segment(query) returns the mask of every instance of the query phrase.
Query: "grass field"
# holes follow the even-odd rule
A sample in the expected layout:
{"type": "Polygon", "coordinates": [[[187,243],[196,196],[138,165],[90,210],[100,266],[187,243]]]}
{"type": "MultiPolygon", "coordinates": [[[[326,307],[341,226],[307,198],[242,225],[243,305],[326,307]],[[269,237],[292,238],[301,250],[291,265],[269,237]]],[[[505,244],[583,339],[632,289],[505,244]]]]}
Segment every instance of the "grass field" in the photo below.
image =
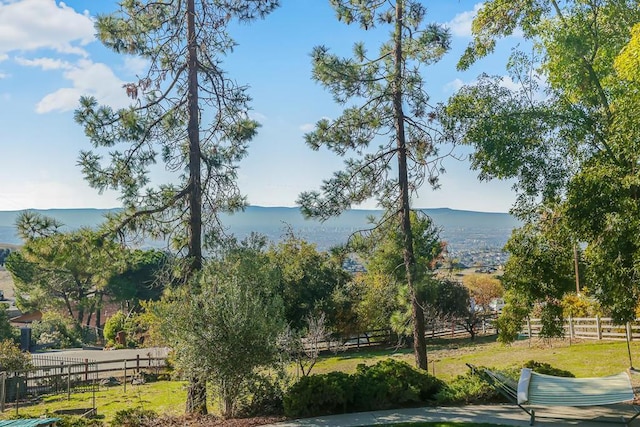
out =
{"type": "MultiPolygon", "coordinates": [[[[430,361],[429,370],[441,379],[449,380],[468,371],[467,363],[500,369],[520,366],[529,360],[548,363],[557,368],[569,370],[579,377],[600,376],[617,373],[629,368],[629,359],[625,342],[582,342],[554,341],[550,343],[521,341],[508,346],[495,342],[495,337],[483,337],[474,341],[460,339],[430,342],[428,356],[430,361]]],[[[174,381],[161,381],[138,386],[128,386],[125,394],[123,386],[103,387],[95,394],[98,414],[105,421],[109,422],[118,410],[137,407],[154,411],[161,414],[183,414],[186,395],[185,383],[174,381]]],[[[335,371],[353,372],[359,363],[372,364],[385,358],[392,357],[413,363],[413,354],[409,349],[397,350],[385,350],[347,353],[324,357],[318,363],[312,373],[335,371]]],[[[35,417],[66,409],[91,408],[93,395],[89,393],[71,395],[71,401],[64,395],[47,397],[37,404],[19,408],[19,414],[35,417]]],[[[632,355],[637,357],[640,366],[640,342],[631,344],[632,355]]],[[[3,413],[0,418],[6,418],[15,415],[15,409],[11,408],[3,413]]],[[[427,426],[452,426],[457,424],[423,424],[427,426]]],[[[211,404],[210,409],[215,412],[216,406],[211,404]]]]}
{"type": "MultiPolygon", "coordinates": [[[[494,336],[481,337],[473,341],[467,339],[445,340],[430,343],[428,348],[429,372],[446,381],[468,371],[467,363],[500,369],[522,366],[528,359],[548,363],[555,367],[571,371],[578,377],[602,376],[621,372],[630,367],[626,343],[622,341],[611,342],[554,340],[546,343],[536,339],[530,341],[522,340],[507,346],[496,342],[494,336]]],[[[403,349],[396,351],[373,351],[345,354],[324,358],[314,367],[313,373],[327,372],[337,370],[348,372],[353,372],[359,363],[372,364],[383,358],[393,357],[413,364],[414,358],[411,350],[403,349]]],[[[632,357],[638,357],[637,363],[640,367],[640,342],[631,342],[632,357]]]]}

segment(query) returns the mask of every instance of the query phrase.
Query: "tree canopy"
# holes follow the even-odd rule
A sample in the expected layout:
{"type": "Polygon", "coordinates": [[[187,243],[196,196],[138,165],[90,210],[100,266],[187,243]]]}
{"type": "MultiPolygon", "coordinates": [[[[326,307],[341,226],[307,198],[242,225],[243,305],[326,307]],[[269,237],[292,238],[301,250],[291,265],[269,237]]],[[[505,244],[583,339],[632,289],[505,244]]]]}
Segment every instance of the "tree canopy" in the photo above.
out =
{"type": "Polygon", "coordinates": [[[426,370],[427,364],[424,331],[424,314],[419,303],[413,276],[416,268],[410,223],[411,201],[414,190],[426,182],[435,186],[441,168],[438,147],[439,135],[433,121],[435,117],[424,89],[424,79],[420,67],[438,61],[449,48],[449,34],[443,26],[438,24],[425,24],[426,8],[419,2],[411,0],[399,0],[388,2],[364,2],[357,0],[331,0],[339,19],[347,24],[357,24],[365,31],[380,26],[389,26],[391,30],[390,39],[370,53],[362,42],[354,45],[352,58],[342,58],[334,54],[326,46],[316,46],[312,52],[313,78],[330,91],[336,102],[343,105],[353,103],[345,108],[340,116],[334,120],[322,119],[316,125],[315,130],[305,135],[306,143],[315,150],[325,147],[342,157],[346,157],[344,170],[335,172],[331,178],[324,181],[320,190],[301,193],[298,200],[304,215],[326,219],[372,198],[401,226],[404,244],[401,251],[412,307],[416,366],[426,370]]]}
{"type": "Polygon", "coordinates": [[[94,230],[86,228],[64,233],[59,231],[61,225],[50,218],[28,212],[24,212],[18,219],[17,226],[25,242],[20,251],[12,252],[6,262],[6,268],[11,273],[16,291],[16,303],[24,311],[50,309],[62,310],[75,321],[76,326],[89,325],[93,319],[97,327],[101,326],[100,315],[110,278],[124,268],[123,248],[94,230]]]}
{"type": "MultiPolygon", "coordinates": [[[[249,96],[245,88],[224,72],[221,59],[231,52],[235,44],[227,29],[232,21],[248,22],[266,15],[279,5],[277,0],[229,0],[212,2],[201,0],[177,0],[168,2],[124,0],[116,12],[99,16],[96,21],[97,38],[116,53],[135,55],[148,62],[147,72],[137,81],[127,83],[124,88],[133,101],[129,107],[116,110],[107,105],[101,105],[92,97],[83,97],[74,116],[95,148],[81,152],[79,162],[87,182],[99,191],[112,189],[120,192],[123,210],[110,218],[107,229],[124,238],[138,235],[165,239],[186,259],[177,273],[187,283],[203,265],[203,247],[213,247],[226,237],[217,214],[241,209],[247,204],[236,183],[238,162],[247,155],[248,144],[256,134],[259,124],[249,117],[249,96]],[[159,163],[163,172],[171,176],[164,184],[152,179],[159,163]]],[[[187,413],[206,413],[206,387],[192,382],[188,392],[187,413]]]]}
{"type": "Polygon", "coordinates": [[[637,304],[638,286],[637,260],[640,253],[637,182],[638,144],[638,83],[627,79],[632,76],[633,53],[637,42],[635,26],[640,19],[640,11],[635,2],[611,0],[551,2],[534,0],[525,2],[494,0],[485,3],[473,23],[473,40],[459,63],[459,67],[466,68],[477,59],[491,53],[498,39],[520,29],[533,46],[533,55],[515,52],[507,65],[512,79],[521,85],[516,91],[506,88],[499,77],[481,76],[477,84],[464,87],[448,103],[444,111],[449,136],[456,141],[473,146],[472,166],[480,172],[480,179],[515,179],[518,198],[512,212],[535,225],[551,205],[555,215],[561,217],[573,241],[585,245],[588,285],[599,299],[610,307],[612,316],[619,322],[630,320],[637,304]]]}

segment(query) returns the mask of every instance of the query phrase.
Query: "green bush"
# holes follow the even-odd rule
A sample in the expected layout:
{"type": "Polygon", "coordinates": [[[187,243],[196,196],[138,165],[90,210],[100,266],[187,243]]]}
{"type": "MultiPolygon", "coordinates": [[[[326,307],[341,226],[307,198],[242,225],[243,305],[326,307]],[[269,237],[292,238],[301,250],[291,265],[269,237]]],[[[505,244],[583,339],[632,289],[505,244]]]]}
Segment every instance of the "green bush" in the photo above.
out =
{"type": "Polygon", "coordinates": [[[158,418],[157,414],[153,411],[140,408],[130,408],[123,410],[117,411],[111,423],[112,426],[116,427],[143,427],[148,425],[152,425],[152,421],[158,418]]]}
{"type": "Polygon", "coordinates": [[[22,352],[17,344],[11,340],[0,341],[0,372],[6,371],[8,372],[23,371],[31,368],[32,366],[30,354],[22,352]]]}
{"type": "Polygon", "coordinates": [[[500,403],[508,401],[496,389],[479,375],[469,372],[470,373],[458,376],[445,385],[436,395],[436,399],[439,404],[469,404],[492,403],[500,403]]]}
{"type": "Polygon", "coordinates": [[[257,375],[254,379],[250,381],[248,386],[251,391],[251,393],[245,401],[240,402],[237,415],[240,417],[250,417],[272,415],[282,415],[284,412],[283,402],[284,392],[281,378],[264,375],[257,375]]]}
{"type": "Polygon", "coordinates": [[[526,362],[523,367],[528,368],[538,373],[543,374],[556,376],[563,377],[575,377],[575,375],[569,371],[553,367],[547,363],[531,360],[526,362]]]}
{"type": "Polygon", "coordinates": [[[85,418],[78,416],[62,416],[59,422],[57,422],[56,426],[61,427],[101,427],[105,425],[101,420],[89,418],[85,418]]]}
{"type": "Polygon", "coordinates": [[[357,410],[370,410],[383,409],[402,406],[408,406],[426,402],[434,398],[435,394],[444,386],[443,382],[430,375],[426,371],[417,370],[407,363],[393,359],[385,359],[372,366],[358,365],[354,378],[354,386],[355,390],[354,403],[357,410]]]}
{"type": "Polygon", "coordinates": [[[104,338],[110,343],[114,343],[116,336],[119,331],[123,331],[125,327],[126,316],[123,312],[119,310],[105,322],[104,329],[104,338]]]}
{"type": "Polygon", "coordinates": [[[331,372],[326,374],[313,375],[303,377],[286,392],[283,401],[285,414],[289,417],[305,417],[347,412],[350,407],[353,400],[353,392],[352,379],[350,375],[342,372],[331,372]]]}
{"type": "Polygon", "coordinates": [[[445,384],[426,372],[415,369],[405,362],[388,359],[379,362],[372,366],[359,365],[355,373],[350,375],[339,372],[304,377],[287,391],[284,397],[284,405],[285,415],[291,417],[314,416],[335,413],[383,409],[424,404],[435,398],[436,394],[445,384]]]}
{"type": "Polygon", "coordinates": [[[67,316],[52,311],[45,313],[40,321],[34,321],[31,328],[32,334],[32,340],[38,345],[44,348],[68,348],[77,347],[82,345],[81,332],[76,327],[72,319],[67,316]]]}

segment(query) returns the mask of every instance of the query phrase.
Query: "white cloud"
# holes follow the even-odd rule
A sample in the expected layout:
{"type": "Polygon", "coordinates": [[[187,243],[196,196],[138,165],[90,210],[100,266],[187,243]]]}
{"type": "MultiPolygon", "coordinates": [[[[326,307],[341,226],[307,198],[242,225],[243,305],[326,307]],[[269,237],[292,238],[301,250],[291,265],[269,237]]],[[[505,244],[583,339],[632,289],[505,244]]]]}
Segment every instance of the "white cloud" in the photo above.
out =
{"type": "Polygon", "coordinates": [[[8,55],[6,54],[0,54],[0,62],[2,62],[8,59],[8,55]]]}
{"type": "Polygon", "coordinates": [[[450,21],[445,24],[451,31],[452,35],[460,37],[470,37],[472,34],[471,29],[471,25],[473,20],[483,5],[483,3],[476,3],[472,11],[466,11],[458,14],[450,21]]]}
{"type": "Polygon", "coordinates": [[[41,114],[56,111],[69,111],[77,108],[79,98],[83,95],[90,95],[95,96],[99,103],[109,105],[115,108],[123,107],[130,104],[131,100],[127,97],[123,86],[124,82],[115,76],[112,70],[103,63],[95,63],[89,60],[82,60],[72,66],[63,73],[63,77],[72,83],[72,87],[62,88],[45,96],[36,106],[36,112],[41,114]]]}
{"type": "Polygon", "coordinates": [[[300,126],[299,129],[304,132],[310,132],[314,130],[315,128],[315,124],[309,123],[305,123],[300,126]]]}
{"type": "Polygon", "coordinates": [[[445,84],[444,88],[443,86],[443,91],[446,92],[455,92],[457,91],[464,86],[465,82],[458,78],[455,79],[445,84]]]}
{"type": "Polygon", "coordinates": [[[0,80],[5,79],[9,77],[10,77],[10,75],[2,72],[0,72],[0,80]]]}
{"type": "Polygon", "coordinates": [[[33,59],[29,59],[18,57],[14,60],[19,64],[25,66],[38,67],[44,70],[68,69],[72,69],[73,65],[69,62],[58,59],[52,58],[45,58],[45,57],[33,59]]]}
{"type": "Polygon", "coordinates": [[[14,51],[31,51],[39,49],[51,49],[57,52],[77,55],[88,56],[83,47],[95,39],[93,21],[87,12],[80,14],[62,2],[57,5],[55,0],[15,0],[8,3],[0,1],[0,57],[6,57],[6,53],[14,51]]]}
{"type": "Polygon", "coordinates": [[[268,120],[267,116],[261,113],[253,111],[250,111],[249,113],[249,117],[253,120],[254,120],[262,124],[263,123],[264,123],[268,120]]]}
{"type": "Polygon", "coordinates": [[[511,80],[513,79],[509,76],[502,76],[500,86],[501,86],[508,89],[512,91],[518,91],[522,89],[522,84],[518,82],[511,80]]]}
{"type": "Polygon", "coordinates": [[[141,74],[146,72],[149,66],[149,62],[147,59],[137,56],[126,56],[124,59],[124,67],[125,71],[133,75],[140,76],[141,74]]]}

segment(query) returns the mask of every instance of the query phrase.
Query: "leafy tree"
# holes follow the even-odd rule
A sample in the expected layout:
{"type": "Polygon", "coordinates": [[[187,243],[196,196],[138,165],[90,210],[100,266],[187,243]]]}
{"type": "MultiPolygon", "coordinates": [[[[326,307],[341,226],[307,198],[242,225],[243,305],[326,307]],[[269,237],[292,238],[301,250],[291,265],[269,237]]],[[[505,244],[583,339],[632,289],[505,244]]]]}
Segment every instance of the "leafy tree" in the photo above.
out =
{"type": "Polygon", "coordinates": [[[141,250],[137,249],[125,252],[123,271],[117,273],[110,278],[107,285],[107,289],[111,297],[116,301],[126,302],[130,310],[135,311],[141,311],[140,301],[159,300],[162,294],[165,284],[161,279],[164,277],[160,273],[165,273],[168,262],[168,256],[165,252],[156,250],[141,250]]]}
{"type": "Polygon", "coordinates": [[[430,313],[432,318],[441,320],[454,322],[462,326],[470,335],[472,340],[475,339],[477,326],[481,321],[479,314],[471,304],[471,299],[469,290],[460,282],[447,279],[439,279],[432,282],[433,292],[435,295],[433,302],[428,305],[426,310],[430,313]]]}
{"type": "Polygon", "coordinates": [[[528,57],[521,52],[514,53],[508,65],[512,79],[522,84],[520,90],[508,90],[499,78],[483,76],[476,85],[465,87],[450,100],[445,110],[448,135],[460,142],[474,146],[471,165],[479,170],[481,179],[515,179],[519,196],[513,212],[535,225],[541,207],[554,206],[554,214],[563,216],[574,242],[584,242],[587,246],[584,253],[593,294],[612,309],[612,315],[619,323],[631,319],[640,294],[636,268],[640,250],[637,175],[639,130],[637,124],[639,94],[637,82],[623,79],[633,77],[633,55],[636,41],[631,30],[640,20],[640,11],[634,2],[610,0],[551,2],[539,0],[520,2],[494,0],[485,3],[474,21],[472,42],[458,64],[465,69],[476,60],[493,52],[497,39],[512,34],[517,27],[534,45],[534,56],[528,57]],[[539,79],[546,81],[545,94],[541,97],[539,79]]]}
{"type": "Polygon", "coordinates": [[[377,311],[368,311],[373,305],[381,302],[374,290],[379,287],[384,294],[395,295],[379,307],[378,315],[392,311],[390,322],[393,330],[401,336],[414,333],[413,312],[413,301],[417,301],[422,312],[422,322],[425,317],[424,306],[435,304],[437,295],[436,282],[434,274],[437,263],[442,257],[445,247],[439,236],[439,231],[429,217],[414,211],[410,216],[415,264],[413,281],[414,291],[410,290],[406,280],[402,250],[404,243],[404,237],[401,229],[396,222],[389,222],[371,231],[369,235],[354,238],[352,244],[360,253],[365,262],[366,272],[362,280],[374,288],[363,298],[359,308],[363,313],[372,314],[377,311]],[[367,298],[377,298],[372,301],[367,298]]]}
{"type": "Polygon", "coordinates": [[[278,357],[277,339],[284,329],[283,307],[282,300],[277,293],[278,275],[267,257],[258,248],[244,245],[238,248],[228,249],[219,259],[210,261],[200,273],[200,293],[190,295],[186,287],[176,288],[171,298],[172,303],[164,306],[170,313],[161,314],[163,331],[173,345],[179,367],[187,377],[197,376],[200,380],[210,382],[219,394],[224,416],[229,417],[234,415],[240,399],[248,395],[251,381],[257,373],[266,368],[271,368],[278,357]]]}
{"type": "Polygon", "coordinates": [[[464,285],[468,288],[476,306],[483,312],[487,313],[492,311],[490,304],[494,299],[502,296],[504,291],[501,281],[497,278],[484,274],[472,274],[464,277],[464,285]]]}
{"type": "Polygon", "coordinates": [[[639,84],[640,82],[640,23],[634,25],[631,31],[631,39],[626,47],[624,47],[620,54],[615,60],[614,64],[620,76],[625,79],[639,84]]]}
{"type": "Polygon", "coordinates": [[[30,354],[21,352],[21,351],[17,344],[10,340],[0,341],[0,372],[13,371],[21,371],[29,369],[32,366],[30,354]]]}
{"type": "Polygon", "coordinates": [[[76,348],[82,345],[86,336],[70,316],[53,311],[48,311],[43,313],[42,320],[34,321],[31,328],[32,332],[32,340],[39,346],[46,348],[76,348]]]}
{"type": "Polygon", "coordinates": [[[0,341],[9,340],[14,339],[16,334],[13,327],[11,326],[8,311],[8,304],[0,302],[0,341]]]}
{"type": "Polygon", "coordinates": [[[288,232],[284,239],[270,248],[267,253],[271,261],[280,273],[280,280],[279,291],[285,305],[285,317],[290,326],[294,329],[304,329],[308,316],[317,317],[321,312],[328,313],[327,324],[331,326],[333,322],[331,313],[335,311],[331,303],[331,297],[335,289],[349,281],[350,277],[349,273],[344,270],[338,259],[325,252],[318,251],[315,245],[305,241],[288,232]]]}
{"type": "Polygon", "coordinates": [[[63,310],[73,319],[77,327],[91,324],[94,315],[96,327],[101,327],[100,313],[105,296],[107,292],[106,287],[109,280],[122,266],[122,248],[114,242],[94,231],[86,228],[67,233],[59,232],[60,224],[51,226],[55,221],[37,214],[26,212],[18,218],[17,224],[19,232],[25,243],[20,251],[12,252],[6,262],[6,268],[12,275],[16,292],[16,303],[23,311],[55,309],[63,310]]]}
{"type": "Polygon", "coordinates": [[[9,255],[11,253],[11,249],[7,248],[3,248],[1,249],[0,250],[0,265],[4,265],[6,259],[9,255]]]}
{"type": "Polygon", "coordinates": [[[423,25],[426,9],[421,3],[411,0],[399,0],[387,2],[364,2],[357,0],[332,0],[331,4],[338,14],[338,19],[348,24],[358,23],[364,31],[388,24],[392,28],[390,40],[382,44],[378,52],[370,56],[362,43],[355,44],[353,58],[342,58],[330,53],[328,48],[320,46],[313,50],[313,78],[327,88],[339,104],[354,103],[335,120],[320,119],[315,130],[304,137],[308,145],[316,150],[323,146],[342,156],[355,156],[345,161],[345,170],[336,172],[332,178],[324,181],[320,191],[303,192],[298,200],[305,215],[325,219],[372,198],[393,218],[384,217],[381,222],[393,220],[399,224],[403,239],[402,249],[404,276],[410,292],[416,365],[425,370],[427,366],[426,345],[424,334],[424,314],[420,304],[415,276],[416,267],[410,218],[412,192],[426,180],[435,187],[439,168],[436,144],[438,137],[433,127],[428,97],[424,90],[420,66],[437,61],[449,48],[449,34],[438,24],[423,25]],[[377,149],[372,149],[372,144],[380,144],[377,149]]]}
{"type": "MultiPolygon", "coordinates": [[[[203,243],[212,245],[223,237],[217,213],[241,209],[246,203],[236,186],[237,164],[247,153],[247,145],[257,131],[258,123],[248,117],[249,99],[246,90],[223,72],[220,60],[233,49],[234,43],[227,30],[233,20],[247,22],[267,14],[278,5],[277,0],[228,0],[212,2],[197,0],[177,0],[168,2],[124,0],[120,4],[120,10],[111,14],[98,16],[96,23],[97,37],[108,47],[118,53],[136,55],[149,62],[148,72],[137,81],[126,84],[125,89],[134,102],[130,107],[116,110],[108,106],[99,106],[94,98],[83,97],[75,115],[76,121],[82,125],[95,150],[81,152],[79,163],[89,184],[100,191],[111,189],[120,191],[123,210],[112,218],[107,228],[122,235],[131,235],[131,231],[154,237],[167,239],[186,259],[180,276],[186,281],[203,266],[203,243]],[[165,171],[174,175],[166,184],[151,185],[151,172],[162,161],[165,171]]],[[[187,413],[207,413],[205,385],[192,381],[188,392],[187,413]]]]}
{"type": "Polygon", "coordinates": [[[378,271],[369,271],[354,278],[352,283],[355,291],[353,296],[354,300],[354,310],[358,320],[359,330],[356,332],[360,333],[380,329],[387,329],[390,325],[390,319],[394,312],[406,307],[406,302],[402,305],[398,299],[398,283],[393,277],[386,273],[378,271]]]}
{"type": "Polygon", "coordinates": [[[516,301],[527,301],[527,306],[531,309],[536,304],[541,306],[542,329],[541,336],[548,338],[561,335],[563,331],[556,326],[562,323],[563,318],[561,302],[565,294],[575,290],[574,241],[562,217],[552,216],[541,216],[537,223],[527,223],[522,228],[514,230],[505,248],[510,254],[503,276],[503,287],[514,295],[521,295],[516,301]]]}
{"type": "Polygon", "coordinates": [[[111,316],[105,323],[104,330],[104,337],[108,344],[112,344],[115,342],[116,336],[119,331],[123,331],[125,326],[125,322],[127,317],[121,310],[119,310],[111,316]]]}

